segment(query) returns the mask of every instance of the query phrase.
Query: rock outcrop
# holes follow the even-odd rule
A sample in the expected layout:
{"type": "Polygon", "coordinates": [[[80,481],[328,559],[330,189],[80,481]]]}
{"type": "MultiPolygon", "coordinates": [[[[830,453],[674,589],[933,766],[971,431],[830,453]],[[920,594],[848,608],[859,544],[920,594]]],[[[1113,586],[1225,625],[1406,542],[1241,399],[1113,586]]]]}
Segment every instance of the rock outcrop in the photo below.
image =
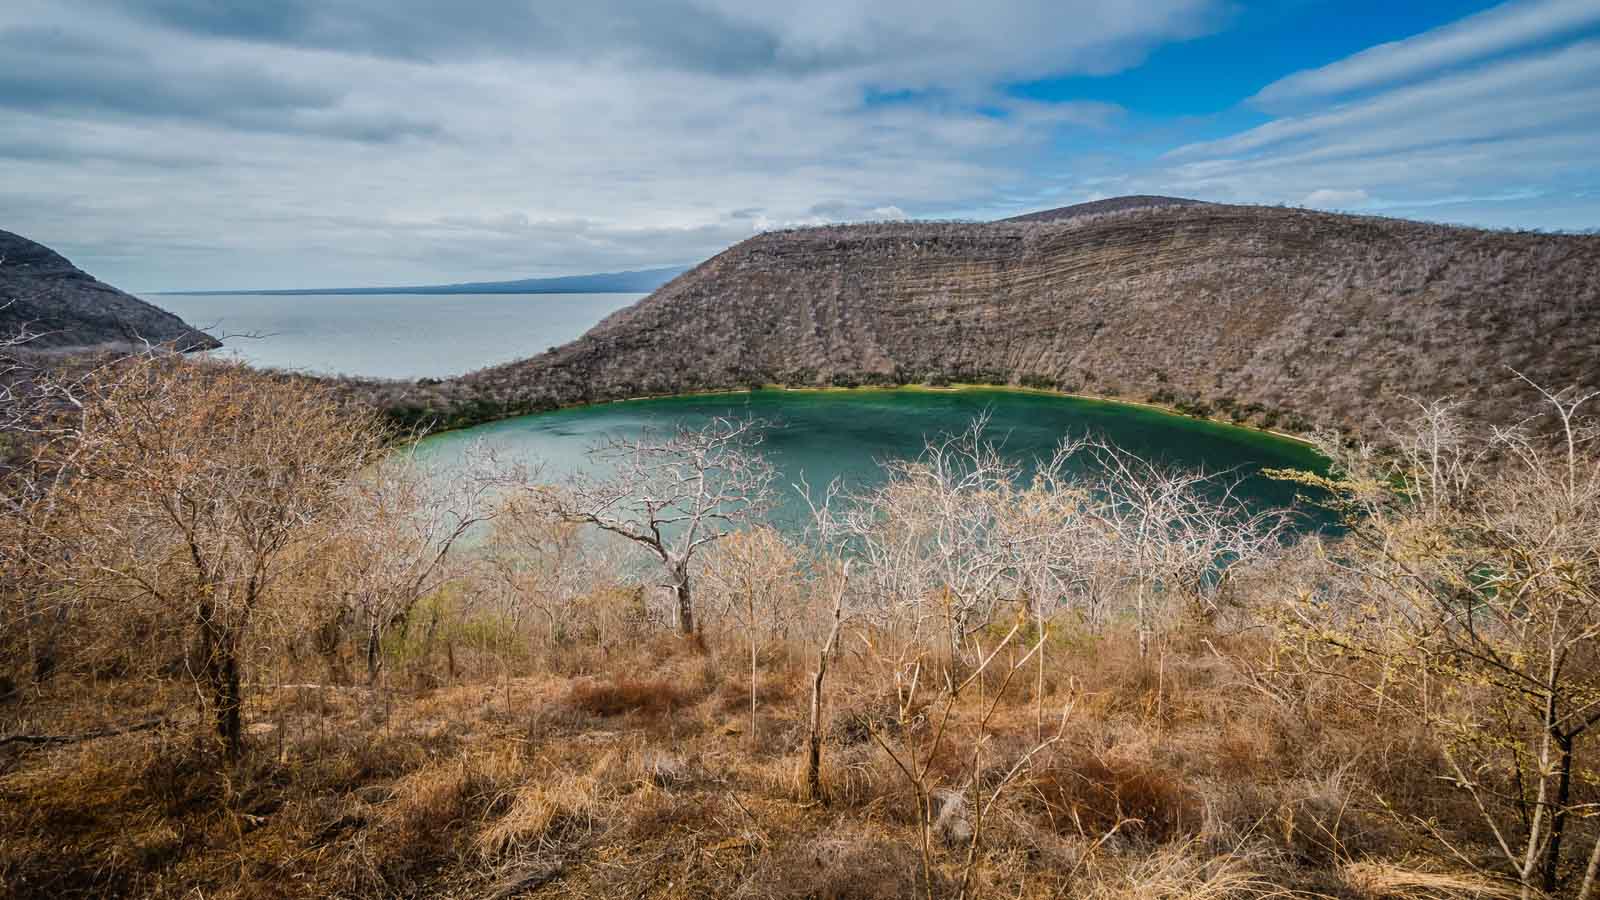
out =
{"type": "Polygon", "coordinates": [[[208,349],[221,346],[214,338],[192,327],[176,316],[95,279],[49,248],[15,234],[0,229],[0,335],[11,336],[24,329],[36,335],[26,346],[32,350],[124,344],[171,344],[181,350],[208,349]]]}

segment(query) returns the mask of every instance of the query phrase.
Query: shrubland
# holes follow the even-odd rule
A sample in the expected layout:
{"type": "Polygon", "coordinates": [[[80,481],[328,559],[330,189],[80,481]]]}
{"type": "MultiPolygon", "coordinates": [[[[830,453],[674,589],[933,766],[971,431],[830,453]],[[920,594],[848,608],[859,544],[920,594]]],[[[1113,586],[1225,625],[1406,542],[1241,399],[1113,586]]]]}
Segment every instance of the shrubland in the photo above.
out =
{"type": "Polygon", "coordinates": [[[7,473],[0,616],[0,895],[20,897],[1234,897],[1593,897],[1600,843],[1592,724],[1599,720],[1600,465],[1583,395],[1530,392],[1543,415],[1495,429],[1461,417],[1450,403],[1424,404],[1378,448],[1326,438],[1327,472],[1286,474],[1341,517],[1340,530],[1295,536],[1292,511],[1254,509],[1234,499],[1227,473],[1175,471],[1086,437],[1023,469],[989,442],[981,422],[887,468],[878,486],[809,485],[815,520],[806,534],[781,533],[759,521],[772,484],[753,422],[609,443],[610,471],[576,482],[502,465],[486,450],[464,469],[433,471],[376,417],[345,406],[322,384],[152,352],[44,385],[7,427],[27,452],[7,473]]]}

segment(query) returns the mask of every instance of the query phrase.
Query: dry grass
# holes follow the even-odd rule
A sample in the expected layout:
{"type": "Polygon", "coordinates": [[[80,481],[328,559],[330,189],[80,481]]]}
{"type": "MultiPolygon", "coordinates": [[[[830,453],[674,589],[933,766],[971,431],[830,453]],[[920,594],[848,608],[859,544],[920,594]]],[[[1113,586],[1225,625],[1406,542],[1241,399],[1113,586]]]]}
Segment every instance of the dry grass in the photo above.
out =
{"type": "Polygon", "coordinates": [[[1478,875],[1417,870],[1385,862],[1362,861],[1343,866],[1340,872],[1344,879],[1364,897],[1389,900],[1506,900],[1519,896],[1519,889],[1513,885],[1495,882],[1478,875]]]}
{"type": "Polygon", "coordinates": [[[1198,833],[1203,816],[1196,792],[1168,772],[1145,764],[1080,755],[1074,759],[1054,759],[1033,770],[1021,787],[1025,797],[1045,814],[1056,831],[1092,839],[1113,832],[1128,839],[1159,844],[1198,833]]]}
{"type": "Polygon", "coordinates": [[[677,685],[663,680],[644,680],[624,677],[615,681],[581,682],[573,686],[569,699],[570,704],[575,708],[596,716],[616,716],[631,712],[649,717],[667,714],[686,705],[688,697],[685,691],[677,685]]]}
{"type": "MultiPolygon", "coordinates": [[[[830,804],[803,803],[797,777],[804,737],[806,674],[786,653],[765,654],[757,678],[761,741],[748,742],[748,647],[713,640],[705,651],[667,638],[596,656],[585,648],[584,674],[570,675],[552,650],[528,670],[407,693],[334,688],[266,690],[251,709],[255,746],[244,766],[224,772],[179,729],[9,755],[0,771],[0,897],[480,897],[487,896],[872,898],[922,893],[914,800],[905,779],[867,730],[892,743],[930,734],[926,715],[901,722],[868,661],[843,656],[830,702],[823,768],[830,804]]],[[[968,896],[1130,898],[1501,896],[1494,885],[1435,856],[1416,864],[1420,842],[1382,822],[1372,783],[1400,784],[1401,754],[1420,748],[1397,729],[1382,742],[1372,740],[1373,723],[1332,704],[1291,716],[1258,694],[1242,692],[1226,655],[1250,650],[1244,642],[1214,642],[1223,655],[1170,647],[1155,669],[1132,656],[1129,635],[1101,638],[1094,654],[1062,654],[1045,705],[1075,700],[1063,741],[1027,765],[986,818],[968,896]]],[[[1004,704],[981,732],[975,706],[957,706],[930,771],[940,798],[975,782],[986,789],[1031,746],[1036,708],[1025,694],[1004,704]]],[[[956,896],[968,849],[945,829],[934,849],[935,897],[956,896]]],[[[1463,835],[1471,822],[1415,775],[1416,802],[1463,835]]],[[[970,804],[943,800],[947,818],[969,820],[970,804]]],[[[479,668],[458,653],[462,672],[479,668]]]]}

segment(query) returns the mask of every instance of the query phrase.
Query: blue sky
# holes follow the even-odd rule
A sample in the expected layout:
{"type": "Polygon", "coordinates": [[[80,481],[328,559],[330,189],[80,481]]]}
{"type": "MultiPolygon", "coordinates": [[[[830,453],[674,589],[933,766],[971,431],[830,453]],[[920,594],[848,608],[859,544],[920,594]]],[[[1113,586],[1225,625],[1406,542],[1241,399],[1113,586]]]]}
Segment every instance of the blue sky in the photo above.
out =
{"type": "Polygon", "coordinates": [[[1464,2],[1356,0],[1287,0],[1236,5],[1221,14],[1220,26],[1212,33],[1154,48],[1145,63],[1110,75],[1046,78],[1013,86],[1015,94],[1049,100],[1084,98],[1112,102],[1153,117],[1204,116],[1227,112],[1268,84],[1291,72],[1331,64],[1375,45],[1402,40],[1499,5],[1493,2],[1464,2]]]}
{"type": "Polygon", "coordinates": [[[1506,3],[1183,0],[808,0],[590,0],[580,5],[522,0],[10,0],[0,6],[0,226],[51,244],[103,279],[135,290],[417,283],[552,275],[695,262],[759,230],[805,223],[911,217],[988,218],[1126,193],[1162,193],[1225,202],[1284,204],[1491,226],[1579,230],[1600,224],[1600,1],[1516,0],[1506,3]]]}

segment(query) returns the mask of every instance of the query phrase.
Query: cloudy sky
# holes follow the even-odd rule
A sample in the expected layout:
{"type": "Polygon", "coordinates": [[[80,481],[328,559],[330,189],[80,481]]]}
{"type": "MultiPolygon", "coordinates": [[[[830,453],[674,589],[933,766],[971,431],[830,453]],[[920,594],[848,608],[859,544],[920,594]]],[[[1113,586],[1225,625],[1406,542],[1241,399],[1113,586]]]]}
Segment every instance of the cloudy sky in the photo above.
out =
{"type": "Polygon", "coordinates": [[[987,218],[1125,193],[1162,193],[1222,201],[1300,205],[1494,226],[1589,229],[1600,222],[1600,1],[1516,0],[1505,4],[1420,0],[582,0],[7,0],[0,4],[0,226],[52,245],[101,278],[132,290],[330,286],[492,279],[689,264],[761,229],[794,223],[913,217],[987,218]]]}

